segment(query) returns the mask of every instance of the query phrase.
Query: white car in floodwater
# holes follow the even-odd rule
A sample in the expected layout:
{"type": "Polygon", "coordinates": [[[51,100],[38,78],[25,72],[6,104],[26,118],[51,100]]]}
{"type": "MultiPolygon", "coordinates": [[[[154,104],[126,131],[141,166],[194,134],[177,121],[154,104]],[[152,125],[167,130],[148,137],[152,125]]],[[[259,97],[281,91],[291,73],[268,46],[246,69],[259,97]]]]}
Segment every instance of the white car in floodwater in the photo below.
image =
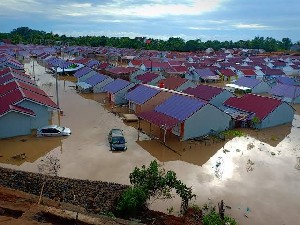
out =
{"type": "Polygon", "coordinates": [[[71,135],[71,131],[70,128],[58,126],[59,125],[49,125],[47,126],[42,127],[38,129],[37,130],[37,135],[38,137],[45,136],[67,136],[71,135]]]}

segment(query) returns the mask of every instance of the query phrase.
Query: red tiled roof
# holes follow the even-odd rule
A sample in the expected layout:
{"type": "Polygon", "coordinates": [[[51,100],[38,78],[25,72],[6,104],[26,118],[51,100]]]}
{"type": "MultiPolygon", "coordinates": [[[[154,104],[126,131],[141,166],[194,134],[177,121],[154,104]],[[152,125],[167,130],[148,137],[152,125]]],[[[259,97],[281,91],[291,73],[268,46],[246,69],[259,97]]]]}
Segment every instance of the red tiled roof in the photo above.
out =
{"type": "Polygon", "coordinates": [[[214,97],[218,95],[222,92],[224,91],[224,89],[217,87],[206,85],[198,85],[197,87],[193,88],[187,88],[187,89],[182,92],[184,92],[188,94],[194,95],[196,97],[204,100],[209,101],[214,97]]]}
{"type": "Polygon", "coordinates": [[[136,76],[136,79],[143,82],[144,83],[148,83],[157,78],[158,76],[159,78],[159,74],[154,73],[150,72],[146,72],[146,73],[136,76]]]}
{"type": "Polygon", "coordinates": [[[251,94],[247,94],[243,96],[238,98],[239,97],[232,97],[225,101],[224,105],[235,108],[245,111],[249,112],[253,112],[258,118],[262,120],[263,119],[282,103],[280,100],[268,97],[251,94]]]}
{"type": "Polygon", "coordinates": [[[186,79],[179,77],[171,77],[164,79],[159,82],[164,84],[164,88],[165,88],[169,89],[174,90],[186,82],[187,82],[187,79],[186,79]]]}
{"type": "Polygon", "coordinates": [[[102,70],[100,69],[105,69],[110,66],[110,64],[106,62],[101,63],[100,65],[96,65],[95,68],[95,69],[102,70]]]}
{"type": "Polygon", "coordinates": [[[8,92],[14,90],[18,88],[26,89],[41,95],[47,96],[47,95],[44,91],[40,89],[35,86],[30,85],[23,82],[17,81],[13,81],[4,85],[0,85],[0,96],[3,95],[4,95],[8,92]]]}
{"type": "Polygon", "coordinates": [[[185,66],[172,66],[173,70],[174,68],[176,72],[180,73],[184,73],[188,71],[187,67],[185,66]]]}
{"type": "Polygon", "coordinates": [[[48,106],[48,107],[57,109],[58,108],[57,106],[49,97],[38,94],[25,89],[18,88],[7,93],[1,97],[0,98],[0,115],[1,115],[8,109],[9,105],[13,105],[18,103],[24,100],[27,100],[35,102],[42,105],[48,106]]]}
{"type": "Polygon", "coordinates": [[[40,103],[40,104],[48,106],[52,108],[56,109],[59,107],[47,96],[41,95],[31,91],[24,89],[22,89],[22,91],[24,95],[24,97],[25,97],[36,102],[40,103]]]}
{"type": "Polygon", "coordinates": [[[221,74],[228,77],[235,76],[237,76],[236,72],[235,74],[231,69],[220,69],[218,70],[220,73],[221,74]]]}
{"type": "Polygon", "coordinates": [[[136,68],[130,67],[112,67],[114,68],[110,68],[106,69],[106,71],[112,74],[118,75],[123,74],[128,74],[133,72],[137,70],[136,68]]]}
{"type": "Polygon", "coordinates": [[[11,105],[9,106],[11,110],[23,113],[29,115],[33,116],[37,115],[31,110],[20,106],[13,105],[11,105]]]}
{"type": "Polygon", "coordinates": [[[241,72],[246,76],[256,76],[257,74],[253,71],[255,70],[245,69],[241,69],[241,72]]]}
{"type": "Polygon", "coordinates": [[[29,78],[25,76],[23,76],[19,74],[13,73],[8,73],[8,74],[1,76],[0,77],[0,85],[2,84],[9,83],[11,81],[17,80],[22,81],[26,83],[28,83],[32,85],[36,86],[35,82],[29,78]]]}
{"type": "Polygon", "coordinates": [[[5,68],[1,70],[0,71],[0,76],[1,76],[10,72],[10,68],[8,67],[5,68]]]}
{"type": "Polygon", "coordinates": [[[169,129],[175,126],[180,122],[180,121],[172,117],[166,115],[162,113],[155,111],[146,111],[148,112],[144,112],[137,114],[138,117],[143,119],[147,121],[160,127],[164,125],[166,129],[169,129]]]}

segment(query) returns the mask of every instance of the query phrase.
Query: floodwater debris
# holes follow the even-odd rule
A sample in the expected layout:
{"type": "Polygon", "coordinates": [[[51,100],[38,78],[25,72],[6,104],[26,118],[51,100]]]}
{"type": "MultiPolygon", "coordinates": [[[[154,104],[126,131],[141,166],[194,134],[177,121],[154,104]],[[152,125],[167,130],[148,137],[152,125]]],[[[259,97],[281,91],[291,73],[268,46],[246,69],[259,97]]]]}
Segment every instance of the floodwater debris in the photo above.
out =
{"type": "Polygon", "coordinates": [[[225,154],[231,151],[228,150],[226,149],[223,149],[223,153],[225,153],[225,154]]]}
{"type": "Polygon", "coordinates": [[[300,157],[297,157],[297,163],[295,167],[297,170],[300,170],[300,157]]]}
{"type": "Polygon", "coordinates": [[[254,162],[249,159],[248,160],[246,166],[247,173],[248,172],[255,170],[254,169],[253,165],[254,167],[254,162]]]}
{"type": "Polygon", "coordinates": [[[247,150],[250,150],[254,148],[256,146],[252,143],[249,143],[247,146],[247,150]]]}

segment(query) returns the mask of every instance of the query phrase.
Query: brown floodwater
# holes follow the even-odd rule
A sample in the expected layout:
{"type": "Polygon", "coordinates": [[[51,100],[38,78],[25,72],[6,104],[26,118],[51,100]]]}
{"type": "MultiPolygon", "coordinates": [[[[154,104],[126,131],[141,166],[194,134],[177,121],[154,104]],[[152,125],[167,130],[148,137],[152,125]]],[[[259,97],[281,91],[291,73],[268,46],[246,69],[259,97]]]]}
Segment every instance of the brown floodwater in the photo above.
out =
{"type": "MultiPolygon", "coordinates": [[[[214,205],[222,199],[231,209],[226,208],[226,213],[233,216],[241,225],[256,224],[260,225],[271,224],[297,224],[300,220],[300,172],[299,168],[300,146],[300,105],[294,106],[297,111],[293,123],[260,131],[243,129],[245,136],[232,138],[225,141],[212,140],[180,142],[174,135],[167,134],[165,146],[162,142],[162,133],[156,126],[151,126],[145,121],[141,122],[142,133],[137,131],[137,122],[124,122],[121,117],[122,113],[129,113],[125,107],[116,108],[112,114],[105,94],[78,94],[74,88],[74,83],[67,77],[58,79],[59,91],[59,104],[63,112],[61,117],[55,111],[51,122],[72,128],[72,135],[66,138],[37,138],[33,135],[0,140],[0,166],[38,172],[49,155],[57,158],[60,163],[59,175],[72,178],[99,180],[129,184],[129,173],[137,166],[148,165],[153,160],[158,160],[166,170],[173,170],[182,181],[192,188],[197,197],[192,203],[200,205],[206,203],[214,205]],[[111,128],[118,128],[123,129],[129,149],[125,152],[110,152],[107,140],[107,134],[111,128]],[[26,152],[26,159],[12,157],[26,152]]],[[[35,64],[35,74],[39,86],[56,102],[55,78],[46,72],[43,67],[35,64]]],[[[167,212],[167,208],[174,207],[175,212],[179,211],[180,198],[168,201],[157,201],[151,204],[151,208],[167,212]]],[[[28,71],[32,71],[32,62],[24,65],[28,71]]]]}

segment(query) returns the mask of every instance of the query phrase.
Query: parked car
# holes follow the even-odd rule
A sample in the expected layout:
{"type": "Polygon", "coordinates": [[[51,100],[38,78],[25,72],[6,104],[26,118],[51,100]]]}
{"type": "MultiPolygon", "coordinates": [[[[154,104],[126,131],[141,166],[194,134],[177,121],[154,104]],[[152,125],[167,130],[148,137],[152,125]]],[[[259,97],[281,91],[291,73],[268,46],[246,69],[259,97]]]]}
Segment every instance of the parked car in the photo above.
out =
{"type": "Polygon", "coordinates": [[[123,151],[127,150],[126,139],[125,141],[124,135],[122,131],[123,130],[117,129],[111,129],[108,136],[108,140],[110,145],[110,150],[115,151],[123,151]]]}
{"type": "Polygon", "coordinates": [[[71,135],[71,131],[70,128],[58,126],[59,125],[49,125],[47,126],[42,127],[38,129],[37,130],[37,135],[38,137],[43,136],[67,136],[71,135]]]}

